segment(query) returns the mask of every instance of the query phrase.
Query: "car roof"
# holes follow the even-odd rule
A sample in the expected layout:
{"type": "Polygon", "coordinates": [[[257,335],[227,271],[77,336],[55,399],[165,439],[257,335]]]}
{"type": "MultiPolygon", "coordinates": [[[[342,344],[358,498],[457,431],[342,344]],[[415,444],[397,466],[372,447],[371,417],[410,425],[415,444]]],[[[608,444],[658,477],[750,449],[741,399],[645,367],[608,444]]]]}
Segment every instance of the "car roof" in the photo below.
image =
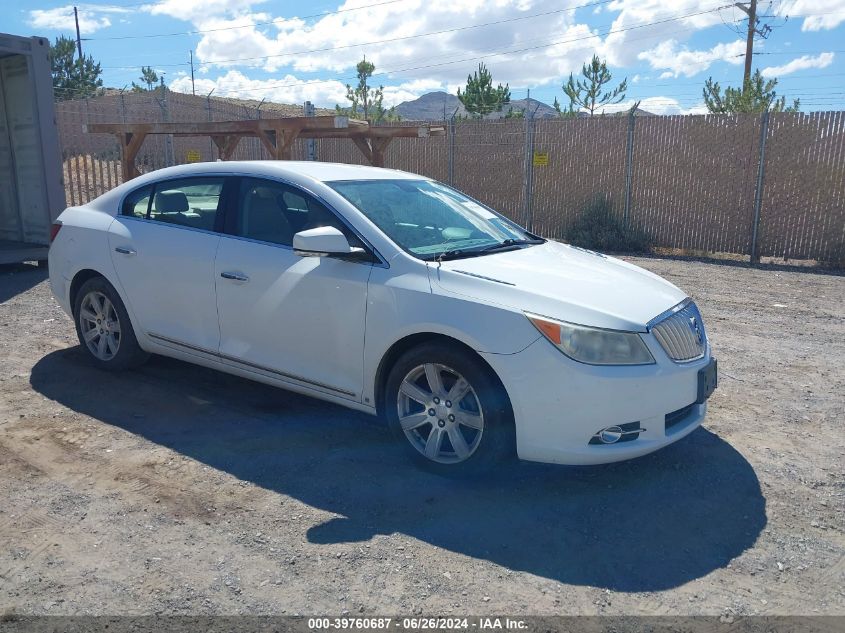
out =
{"type": "Polygon", "coordinates": [[[255,176],[284,177],[296,180],[306,178],[321,182],[353,180],[416,179],[427,179],[426,177],[397,170],[350,164],[306,161],[255,160],[257,161],[223,161],[187,164],[167,168],[148,173],[145,180],[204,174],[227,174],[231,173],[255,175],[255,176]]]}

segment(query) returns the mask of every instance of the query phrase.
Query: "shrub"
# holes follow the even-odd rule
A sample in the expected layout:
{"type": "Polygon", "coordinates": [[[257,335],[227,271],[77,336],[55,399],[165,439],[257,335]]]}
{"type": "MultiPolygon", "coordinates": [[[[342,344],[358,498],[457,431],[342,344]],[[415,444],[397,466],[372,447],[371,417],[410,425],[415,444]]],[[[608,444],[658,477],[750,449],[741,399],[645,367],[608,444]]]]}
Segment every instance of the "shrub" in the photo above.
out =
{"type": "Polygon", "coordinates": [[[579,216],[566,232],[564,239],[570,244],[581,247],[602,252],[647,252],[650,246],[648,237],[645,232],[637,227],[631,226],[626,227],[621,217],[617,214],[604,196],[597,196],[594,200],[587,204],[579,216]]]}

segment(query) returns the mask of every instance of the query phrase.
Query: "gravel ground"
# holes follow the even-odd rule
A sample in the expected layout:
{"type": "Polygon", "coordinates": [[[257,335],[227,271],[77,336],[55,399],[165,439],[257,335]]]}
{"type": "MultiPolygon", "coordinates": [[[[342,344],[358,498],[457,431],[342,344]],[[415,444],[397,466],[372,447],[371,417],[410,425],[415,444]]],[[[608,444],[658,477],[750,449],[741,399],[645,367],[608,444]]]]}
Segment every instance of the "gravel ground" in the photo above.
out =
{"type": "Polygon", "coordinates": [[[516,463],[481,481],[455,482],[425,474],[407,465],[375,419],[334,406],[172,360],[156,358],[137,371],[112,376],[94,369],[77,346],[72,324],[51,297],[44,271],[25,265],[0,270],[0,614],[478,614],[845,614],[845,441],[842,434],[845,415],[845,277],[807,272],[645,258],[631,260],[675,282],[699,301],[720,364],[721,380],[704,427],[667,449],[632,462],[584,469],[516,463]]]}

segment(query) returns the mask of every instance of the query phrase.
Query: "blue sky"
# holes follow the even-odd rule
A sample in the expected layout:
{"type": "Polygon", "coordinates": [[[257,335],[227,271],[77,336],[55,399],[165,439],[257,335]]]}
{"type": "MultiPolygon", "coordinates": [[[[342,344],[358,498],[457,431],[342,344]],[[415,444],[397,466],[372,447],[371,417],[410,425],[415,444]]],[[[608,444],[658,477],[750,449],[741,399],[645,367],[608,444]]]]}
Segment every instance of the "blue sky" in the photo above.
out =
{"type": "MultiPolygon", "coordinates": [[[[743,13],[727,0],[350,0],[345,2],[257,0],[117,0],[78,4],[84,51],[102,63],[105,86],[120,88],[138,80],[141,64],[165,73],[166,81],[175,91],[191,92],[188,52],[194,50],[196,92],[289,103],[313,102],[324,107],[344,102],[345,84],[354,80],[354,67],[364,54],[377,65],[375,81],[385,86],[385,104],[392,105],[434,90],[455,91],[482,60],[492,72],[495,80],[509,83],[513,98],[523,98],[530,88],[531,96],[550,103],[556,98],[565,103],[560,85],[594,53],[607,60],[615,79],[629,78],[628,100],[641,100],[643,109],[670,114],[702,111],[701,87],[709,75],[724,85],[735,85],[741,80],[744,51],[743,13]]],[[[755,44],[754,67],[779,78],[780,93],[801,99],[804,111],[845,109],[845,0],[776,0],[759,4],[772,33],[755,44]]],[[[50,37],[74,34],[72,6],[60,1],[30,0],[24,8],[4,10],[0,19],[0,32],[50,37]]]]}

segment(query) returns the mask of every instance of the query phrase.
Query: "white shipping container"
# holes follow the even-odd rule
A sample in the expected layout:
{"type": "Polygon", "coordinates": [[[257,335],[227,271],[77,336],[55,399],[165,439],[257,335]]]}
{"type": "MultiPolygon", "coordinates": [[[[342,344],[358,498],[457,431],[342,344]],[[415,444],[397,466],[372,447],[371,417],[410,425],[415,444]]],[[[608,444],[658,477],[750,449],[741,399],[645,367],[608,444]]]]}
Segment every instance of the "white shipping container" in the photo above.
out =
{"type": "Polygon", "coordinates": [[[46,260],[51,224],[65,207],[65,200],[55,113],[48,39],[39,37],[22,37],[0,33],[0,264],[32,260],[41,261],[46,260]]]}

